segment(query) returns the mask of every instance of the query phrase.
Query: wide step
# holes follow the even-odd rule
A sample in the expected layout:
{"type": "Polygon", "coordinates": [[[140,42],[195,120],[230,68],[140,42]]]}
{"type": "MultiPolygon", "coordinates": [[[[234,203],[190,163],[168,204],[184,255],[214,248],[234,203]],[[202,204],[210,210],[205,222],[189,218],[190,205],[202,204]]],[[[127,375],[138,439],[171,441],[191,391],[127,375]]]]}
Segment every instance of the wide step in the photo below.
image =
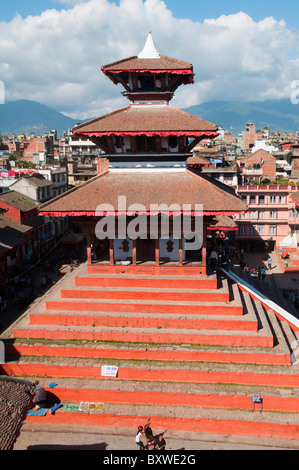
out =
{"type": "MultiPolygon", "coordinates": [[[[250,421],[251,420],[239,420],[217,419],[199,418],[201,419],[162,417],[155,416],[153,424],[155,429],[166,430],[196,432],[200,433],[236,436],[248,436],[297,440],[299,439],[299,429],[297,424],[286,424],[250,421]]],[[[55,416],[55,425],[97,426],[119,428],[131,428],[136,429],[140,423],[146,423],[149,417],[137,415],[133,416],[126,416],[107,414],[93,414],[65,412],[57,412],[55,416]]],[[[40,417],[28,416],[25,422],[32,423],[36,423],[40,421],[40,417]]],[[[53,417],[50,415],[43,417],[43,423],[53,423],[53,417]]],[[[165,456],[169,458],[174,456],[165,456]]]]}
{"type": "Polygon", "coordinates": [[[217,279],[202,278],[188,279],[184,278],[142,277],[123,277],[117,276],[115,277],[108,276],[104,277],[75,277],[75,285],[79,287],[117,287],[140,288],[156,288],[181,289],[194,289],[198,290],[203,289],[217,289],[217,279]]]}
{"type": "Polygon", "coordinates": [[[70,366],[45,364],[7,363],[0,366],[0,373],[4,375],[10,375],[18,377],[36,377],[77,378],[81,378],[103,380],[116,380],[135,381],[203,384],[205,383],[214,384],[231,384],[274,387],[283,388],[299,388],[299,374],[275,373],[263,373],[231,371],[192,370],[184,369],[149,369],[120,367],[118,373],[118,378],[113,378],[101,377],[101,366],[70,366]]]}
{"type": "Polygon", "coordinates": [[[227,319],[217,318],[189,319],[173,318],[139,317],[111,316],[79,315],[71,314],[67,315],[61,314],[56,315],[47,313],[49,314],[30,314],[30,325],[56,325],[79,326],[92,326],[96,327],[101,326],[107,327],[134,328],[183,329],[200,330],[204,329],[209,330],[257,331],[258,327],[258,320],[251,320],[237,319],[241,317],[227,317],[227,319]]]}
{"type": "Polygon", "coordinates": [[[128,290],[124,291],[114,290],[83,290],[78,289],[74,290],[61,290],[61,299],[111,299],[134,300],[134,301],[141,300],[150,300],[154,299],[156,302],[160,300],[163,301],[190,301],[197,302],[195,301],[216,302],[229,302],[229,293],[213,291],[207,292],[208,291],[193,292],[180,290],[176,291],[169,290],[168,292],[163,291],[157,289],[149,291],[128,290]]]}
{"type": "Polygon", "coordinates": [[[228,351],[200,350],[198,351],[182,349],[176,350],[172,348],[168,350],[166,349],[132,348],[134,349],[122,348],[114,348],[71,346],[67,344],[62,346],[34,344],[30,345],[24,344],[18,344],[14,342],[14,344],[9,343],[5,344],[5,351],[7,356],[15,357],[30,356],[34,356],[80,358],[107,359],[128,360],[140,361],[179,362],[187,362],[194,363],[198,362],[213,363],[223,363],[271,365],[290,365],[290,353],[276,352],[271,350],[267,352],[234,350],[228,351]]]}
{"type": "Polygon", "coordinates": [[[122,301],[100,301],[91,302],[85,301],[50,301],[46,303],[47,310],[64,311],[91,311],[114,312],[133,312],[156,313],[185,314],[203,314],[226,315],[243,315],[243,307],[240,305],[226,304],[220,302],[216,304],[205,302],[188,303],[164,302],[144,302],[133,301],[126,303],[122,301]]]}

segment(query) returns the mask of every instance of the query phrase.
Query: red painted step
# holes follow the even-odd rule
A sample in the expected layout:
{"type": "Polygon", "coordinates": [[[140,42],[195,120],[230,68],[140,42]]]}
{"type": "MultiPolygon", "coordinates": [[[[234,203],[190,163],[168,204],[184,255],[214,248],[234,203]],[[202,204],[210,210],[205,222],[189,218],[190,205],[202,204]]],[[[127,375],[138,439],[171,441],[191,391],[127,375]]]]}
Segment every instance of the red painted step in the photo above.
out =
{"type": "Polygon", "coordinates": [[[184,276],[201,276],[206,277],[206,267],[194,266],[160,266],[148,265],[134,266],[130,265],[128,266],[92,265],[88,265],[87,268],[87,274],[101,274],[99,275],[107,274],[121,274],[154,276],[177,276],[178,278],[184,276]]]}
{"type": "Polygon", "coordinates": [[[280,354],[270,351],[266,353],[252,352],[236,352],[214,351],[173,350],[134,349],[113,349],[94,347],[49,346],[39,345],[5,344],[5,349],[6,355],[16,356],[38,356],[61,357],[94,358],[101,358],[148,361],[160,361],[197,362],[257,364],[291,365],[290,354],[280,354]]]}
{"type": "MultiPolygon", "coordinates": [[[[152,417],[152,429],[161,431],[168,430],[198,432],[213,434],[235,435],[276,438],[298,440],[299,438],[299,428],[297,424],[284,424],[263,422],[214,419],[204,418],[196,419],[186,418],[156,417],[152,417]]],[[[136,429],[142,423],[146,423],[149,416],[131,416],[100,414],[76,413],[59,411],[52,415],[49,412],[43,419],[43,423],[52,424],[59,424],[74,425],[133,428],[136,429]]],[[[35,423],[40,422],[41,418],[34,416],[27,416],[26,423],[35,423]]]]}
{"type": "Polygon", "coordinates": [[[15,338],[47,339],[60,340],[76,340],[99,341],[111,341],[120,342],[156,344],[185,344],[204,345],[246,347],[258,347],[273,348],[273,337],[254,335],[241,335],[241,333],[235,335],[219,333],[220,334],[183,334],[179,333],[175,334],[167,333],[146,333],[107,331],[89,331],[67,330],[54,330],[44,329],[40,330],[32,329],[14,329],[13,334],[15,338]]]}
{"type": "Polygon", "coordinates": [[[214,319],[189,319],[167,318],[148,318],[108,316],[80,315],[30,314],[30,325],[56,325],[79,326],[101,326],[137,328],[190,329],[200,330],[204,329],[209,330],[223,330],[246,331],[257,331],[258,327],[258,321],[227,319],[228,320],[214,319]]]}
{"type": "Polygon", "coordinates": [[[175,291],[169,292],[153,291],[155,292],[147,291],[120,291],[116,290],[112,291],[82,290],[77,289],[75,290],[61,290],[61,299],[112,299],[135,300],[144,300],[167,301],[190,301],[194,302],[198,301],[209,302],[229,302],[229,292],[225,293],[215,290],[215,292],[185,292],[175,291]]]}
{"type": "Polygon", "coordinates": [[[118,287],[141,288],[165,288],[172,289],[172,288],[179,289],[194,289],[198,290],[203,289],[217,289],[217,280],[215,279],[204,278],[200,279],[188,279],[184,278],[176,279],[159,278],[151,277],[147,278],[129,277],[77,277],[75,280],[75,285],[79,287],[118,287]]]}
{"type": "MultiPolygon", "coordinates": [[[[126,380],[176,383],[189,383],[230,384],[266,386],[284,388],[299,388],[299,374],[241,372],[229,371],[195,370],[179,369],[152,369],[130,368],[120,367],[118,371],[118,378],[112,378],[105,377],[104,380],[126,380]]],[[[0,374],[18,377],[36,377],[63,378],[95,378],[101,381],[101,367],[85,366],[64,366],[44,364],[7,363],[0,366],[0,374]]]]}
{"type": "Polygon", "coordinates": [[[205,304],[200,305],[180,304],[162,304],[156,303],[152,304],[115,302],[85,302],[79,301],[75,302],[69,301],[57,301],[55,302],[46,302],[46,308],[50,311],[90,311],[113,312],[133,312],[156,313],[185,314],[196,314],[233,315],[243,315],[243,307],[238,305],[225,304],[221,305],[205,304]]]}
{"type": "MultiPolygon", "coordinates": [[[[77,389],[59,388],[55,387],[55,393],[62,402],[70,401],[71,402],[93,402],[113,404],[127,404],[171,406],[179,406],[207,408],[214,408],[252,410],[252,396],[216,394],[186,393],[139,391],[137,394],[136,391],[119,390],[77,389]]],[[[290,412],[299,413],[299,397],[268,396],[262,395],[262,407],[263,411],[290,412]]],[[[258,404],[255,408],[258,409],[258,404]]]]}

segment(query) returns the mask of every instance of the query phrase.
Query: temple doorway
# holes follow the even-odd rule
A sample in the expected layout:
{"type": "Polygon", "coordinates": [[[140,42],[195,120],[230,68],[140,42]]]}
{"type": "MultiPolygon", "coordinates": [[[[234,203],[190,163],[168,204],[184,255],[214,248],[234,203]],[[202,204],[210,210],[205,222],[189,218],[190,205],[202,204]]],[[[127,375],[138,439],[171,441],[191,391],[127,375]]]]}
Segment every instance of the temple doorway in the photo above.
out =
{"type": "Polygon", "coordinates": [[[137,248],[137,258],[138,262],[147,261],[155,261],[155,240],[149,239],[137,239],[136,250],[137,248]]]}

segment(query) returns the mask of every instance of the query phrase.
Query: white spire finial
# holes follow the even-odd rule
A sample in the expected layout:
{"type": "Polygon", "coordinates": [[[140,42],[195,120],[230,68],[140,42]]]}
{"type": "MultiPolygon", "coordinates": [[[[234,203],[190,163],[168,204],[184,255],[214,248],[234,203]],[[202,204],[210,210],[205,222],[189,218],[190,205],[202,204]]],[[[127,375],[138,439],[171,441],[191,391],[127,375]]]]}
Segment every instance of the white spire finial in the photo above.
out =
{"type": "Polygon", "coordinates": [[[157,50],[152,37],[151,31],[149,31],[149,34],[144,47],[142,51],[138,54],[138,58],[143,59],[156,58],[160,58],[160,55],[158,51],[157,50]]]}

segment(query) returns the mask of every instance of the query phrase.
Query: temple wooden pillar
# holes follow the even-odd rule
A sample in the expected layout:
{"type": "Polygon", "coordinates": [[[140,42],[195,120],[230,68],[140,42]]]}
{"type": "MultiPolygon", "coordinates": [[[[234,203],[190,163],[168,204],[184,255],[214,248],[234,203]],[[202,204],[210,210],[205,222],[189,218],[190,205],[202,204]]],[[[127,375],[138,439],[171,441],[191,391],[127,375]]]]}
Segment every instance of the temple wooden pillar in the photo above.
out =
{"type": "Polygon", "coordinates": [[[114,240],[112,239],[110,240],[109,241],[109,255],[110,265],[114,265],[114,240]]]}
{"type": "Polygon", "coordinates": [[[135,240],[137,239],[133,240],[132,257],[132,262],[133,266],[136,266],[137,262],[137,240],[135,240]]]}
{"type": "Polygon", "coordinates": [[[155,242],[155,260],[156,266],[159,266],[160,264],[160,247],[159,238],[157,238],[155,242]]]}
{"type": "Polygon", "coordinates": [[[85,231],[86,238],[87,244],[87,257],[88,265],[91,265],[92,263],[92,256],[91,243],[91,239],[90,228],[88,225],[85,231]]]}
{"type": "Polygon", "coordinates": [[[183,266],[183,238],[180,238],[179,243],[179,266],[183,266]]]}

